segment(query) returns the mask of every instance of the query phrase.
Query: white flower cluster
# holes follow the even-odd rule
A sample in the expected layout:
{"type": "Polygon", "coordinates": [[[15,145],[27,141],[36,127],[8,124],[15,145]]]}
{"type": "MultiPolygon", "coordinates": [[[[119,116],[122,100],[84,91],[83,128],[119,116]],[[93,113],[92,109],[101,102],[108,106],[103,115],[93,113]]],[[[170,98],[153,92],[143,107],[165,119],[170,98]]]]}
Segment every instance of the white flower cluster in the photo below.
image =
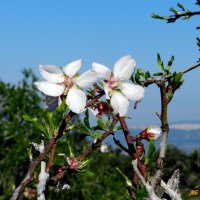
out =
{"type": "Polygon", "coordinates": [[[106,95],[106,99],[109,99],[115,115],[119,113],[120,116],[124,116],[127,114],[130,100],[135,101],[139,101],[144,95],[144,88],[139,85],[134,84],[126,82],[131,76],[134,71],[135,65],[136,65],[135,60],[130,56],[128,55],[121,58],[115,63],[114,67],[113,72],[105,66],[97,63],[93,63],[92,69],[87,71],[81,75],[77,73],[81,67],[82,61],[80,59],[68,64],[62,68],[52,65],[39,66],[40,72],[45,81],[38,81],[34,83],[38,90],[39,90],[47,96],[56,97],[66,96],[66,103],[72,111],[78,114],[84,111],[85,109],[87,98],[85,93],[83,89],[91,87],[97,80],[97,77],[103,79],[104,89],[106,95]]]}

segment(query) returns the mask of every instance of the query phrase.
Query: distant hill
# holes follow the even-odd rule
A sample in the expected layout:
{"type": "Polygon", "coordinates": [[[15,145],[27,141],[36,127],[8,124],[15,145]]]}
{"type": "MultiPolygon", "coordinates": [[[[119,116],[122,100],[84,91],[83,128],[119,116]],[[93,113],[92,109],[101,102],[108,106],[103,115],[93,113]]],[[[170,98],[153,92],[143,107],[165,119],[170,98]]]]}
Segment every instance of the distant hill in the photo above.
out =
{"type": "MultiPolygon", "coordinates": [[[[190,123],[183,122],[179,123],[175,123],[170,125],[170,132],[168,138],[168,144],[172,144],[176,146],[180,149],[188,153],[192,152],[193,150],[198,149],[200,150],[200,123],[190,123]]],[[[120,140],[123,145],[127,145],[126,144],[122,130],[115,133],[115,135],[116,139],[120,140]]],[[[138,134],[141,130],[145,129],[147,127],[142,126],[138,127],[132,127],[131,133],[134,135],[138,134]]],[[[105,141],[115,147],[116,145],[114,144],[112,136],[111,136],[105,140],[105,141]]],[[[160,144],[160,139],[156,141],[156,148],[158,149],[160,144]]]]}
{"type": "MultiPolygon", "coordinates": [[[[187,131],[200,130],[200,121],[183,121],[179,122],[169,123],[169,126],[172,131],[173,129],[176,130],[187,131]]],[[[145,126],[139,126],[135,125],[137,126],[132,126],[131,129],[136,130],[142,130],[146,128],[145,126]]]]}

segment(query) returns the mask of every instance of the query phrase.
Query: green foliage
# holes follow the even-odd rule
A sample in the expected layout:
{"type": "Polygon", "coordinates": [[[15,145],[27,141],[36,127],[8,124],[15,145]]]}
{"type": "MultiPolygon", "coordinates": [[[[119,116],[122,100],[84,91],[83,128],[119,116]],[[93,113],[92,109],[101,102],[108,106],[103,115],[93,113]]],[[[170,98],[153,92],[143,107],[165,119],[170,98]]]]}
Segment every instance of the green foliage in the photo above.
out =
{"type": "Polygon", "coordinates": [[[155,150],[155,147],[154,140],[150,140],[147,154],[145,157],[145,165],[148,165],[149,162],[152,157],[153,154],[155,150]]]}
{"type": "MultiPolygon", "coordinates": [[[[126,193],[126,185],[124,181],[121,177],[116,171],[116,167],[119,167],[127,176],[131,177],[131,172],[132,168],[130,158],[123,154],[122,154],[120,150],[113,151],[110,147],[110,152],[102,154],[99,150],[95,151],[90,155],[89,160],[90,164],[86,166],[82,169],[80,173],[73,173],[67,177],[66,181],[70,186],[70,190],[57,192],[55,187],[50,187],[46,194],[46,199],[65,199],[65,200],[78,199],[89,200],[87,199],[96,200],[112,199],[121,200],[125,199],[126,193]]],[[[59,141],[56,153],[64,152],[62,150],[67,150],[65,152],[68,157],[70,154],[70,150],[66,146],[66,140],[72,145],[74,156],[80,155],[84,147],[84,146],[88,146],[89,142],[87,140],[83,140],[77,144],[77,136],[80,134],[77,132],[72,133],[65,136],[59,141]]],[[[61,165],[65,166],[66,164],[63,159],[55,156],[54,165],[61,165]]]]}
{"type": "Polygon", "coordinates": [[[146,189],[145,188],[144,186],[142,189],[139,187],[137,187],[135,191],[136,199],[137,200],[141,200],[148,196],[147,193],[146,189]]]}
{"type": "Polygon", "coordinates": [[[0,172],[0,191],[10,188],[9,184],[11,180],[14,185],[18,185],[27,170],[27,168],[29,161],[28,153],[25,152],[31,141],[35,141],[39,142],[41,138],[37,130],[29,123],[25,123],[23,116],[26,113],[31,115],[37,117],[42,110],[39,105],[41,100],[36,91],[32,85],[36,78],[33,74],[31,70],[23,70],[24,79],[16,85],[8,84],[0,81],[0,142],[1,143],[0,148],[0,172]]]}
{"type": "Polygon", "coordinates": [[[33,124],[40,132],[44,133],[47,139],[53,138],[52,137],[57,135],[61,122],[67,110],[67,107],[64,101],[60,106],[56,108],[55,112],[41,112],[41,115],[38,117],[32,117],[32,116],[27,114],[23,115],[24,120],[33,124]]]}
{"type": "MultiPolygon", "coordinates": [[[[166,69],[164,66],[164,64],[162,60],[161,59],[160,55],[158,53],[157,55],[157,63],[161,70],[165,75],[169,75],[170,73],[171,68],[174,61],[174,57],[173,55],[169,61],[168,60],[168,65],[166,69]]],[[[163,75],[161,74],[155,74],[158,75],[163,75]]]]}
{"type": "Polygon", "coordinates": [[[146,79],[151,78],[151,75],[149,71],[146,71],[146,72],[139,68],[138,67],[135,73],[135,77],[133,76],[131,76],[130,80],[135,83],[140,84],[141,84],[141,80],[142,82],[141,78],[145,80],[148,80],[146,79]]]}
{"type": "Polygon", "coordinates": [[[90,128],[89,117],[89,113],[88,108],[85,112],[84,124],[89,130],[90,128]]]}
{"type": "MultiPolygon", "coordinates": [[[[172,23],[176,21],[177,19],[181,18],[183,20],[189,19],[193,16],[195,15],[199,15],[199,13],[197,12],[193,12],[187,9],[183,4],[179,3],[177,3],[177,6],[179,10],[175,9],[171,7],[169,10],[171,13],[170,15],[166,16],[161,16],[157,14],[154,13],[150,16],[153,18],[157,19],[166,20],[168,24],[169,23],[172,23]]],[[[199,5],[199,0],[197,0],[197,3],[195,4],[199,5]]]]}
{"type": "Polygon", "coordinates": [[[183,74],[182,73],[178,73],[174,72],[172,78],[172,82],[171,83],[173,91],[174,92],[179,88],[180,88],[183,83],[184,82],[182,78],[183,74]]]}

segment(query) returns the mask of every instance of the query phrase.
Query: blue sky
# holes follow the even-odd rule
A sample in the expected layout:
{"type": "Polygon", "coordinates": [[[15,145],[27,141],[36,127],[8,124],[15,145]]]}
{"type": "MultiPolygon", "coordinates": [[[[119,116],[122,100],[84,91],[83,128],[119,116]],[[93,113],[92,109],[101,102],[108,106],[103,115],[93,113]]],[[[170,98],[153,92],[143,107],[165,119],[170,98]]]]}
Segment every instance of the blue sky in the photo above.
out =
{"type": "MultiPolygon", "coordinates": [[[[198,24],[199,17],[192,18],[190,21],[179,21],[173,24],[167,24],[163,21],[153,19],[149,16],[154,12],[165,16],[169,13],[168,9],[177,3],[173,0],[164,1],[160,0],[117,0],[61,0],[57,1],[49,0],[45,0],[41,1],[37,0],[31,1],[20,0],[18,1],[2,1],[0,8],[0,25],[1,29],[0,36],[0,79],[6,82],[17,83],[22,77],[20,71],[24,68],[32,68],[37,76],[41,78],[37,68],[39,64],[54,64],[62,66],[76,59],[82,58],[84,62],[82,69],[84,71],[90,68],[92,62],[96,61],[112,68],[116,60],[124,55],[130,54],[135,58],[138,67],[155,72],[158,70],[156,63],[156,56],[158,52],[166,63],[173,54],[175,56],[174,69],[178,71],[192,65],[197,61],[199,54],[195,39],[199,33],[195,28],[198,24]]],[[[185,120],[200,120],[200,90],[196,88],[200,85],[200,68],[185,75],[185,85],[177,93],[174,100],[169,107],[170,111],[169,120],[174,122],[185,120]]],[[[137,110],[131,115],[136,124],[146,124],[159,122],[154,113],[160,110],[158,91],[156,87],[151,87],[146,90],[146,94],[144,99],[140,104],[137,110]]],[[[199,8],[193,5],[193,1],[184,0],[179,2],[191,9],[196,10],[199,8]]]]}

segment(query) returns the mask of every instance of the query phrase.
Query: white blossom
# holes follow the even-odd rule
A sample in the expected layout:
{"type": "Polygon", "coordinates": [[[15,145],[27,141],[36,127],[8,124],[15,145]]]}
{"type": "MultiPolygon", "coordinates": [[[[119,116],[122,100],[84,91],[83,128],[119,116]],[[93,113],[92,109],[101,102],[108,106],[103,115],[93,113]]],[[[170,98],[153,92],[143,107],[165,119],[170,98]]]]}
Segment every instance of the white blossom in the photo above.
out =
{"type": "Polygon", "coordinates": [[[144,89],[142,86],[131,83],[126,82],[124,81],[129,80],[129,79],[133,73],[136,63],[134,59],[129,55],[128,55],[121,58],[115,63],[114,67],[113,72],[105,66],[101,64],[95,63],[93,63],[93,70],[97,73],[98,77],[102,78],[103,79],[104,89],[106,96],[107,99],[110,99],[111,105],[113,107],[114,113],[115,114],[119,113],[120,116],[124,116],[127,114],[129,105],[129,100],[135,101],[139,101],[144,95],[144,89]]]}
{"type": "Polygon", "coordinates": [[[101,144],[100,149],[100,150],[102,153],[106,153],[109,152],[108,145],[104,144],[101,144]]]}
{"type": "Polygon", "coordinates": [[[147,136],[148,134],[150,138],[156,140],[159,138],[160,138],[162,131],[163,130],[159,127],[155,125],[152,125],[148,127],[147,130],[147,136]]]}
{"type": "Polygon", "coordinates": [[[91,70],[86,71],[86,72],[79,76],[77,72],[80,68],[82,63],[81,59],[75,61],[70,63],[62,68],[52,65],[46,65],[44,66],[40,65],[39,68],[41,74],[45,81],[38,81],[33,84],[37,87],[38,91],[39,90],[43,93],[48,96],[55,97],[59,97],[62,95],[66,95],[66,103],[72,111],[76,113],[80,113],[84,111],[86,104],[86,100],[87,100],[85,92],[82,89],[90,87],[95,82],[96,82],[97,77],[95,72],[91,70]]]}

